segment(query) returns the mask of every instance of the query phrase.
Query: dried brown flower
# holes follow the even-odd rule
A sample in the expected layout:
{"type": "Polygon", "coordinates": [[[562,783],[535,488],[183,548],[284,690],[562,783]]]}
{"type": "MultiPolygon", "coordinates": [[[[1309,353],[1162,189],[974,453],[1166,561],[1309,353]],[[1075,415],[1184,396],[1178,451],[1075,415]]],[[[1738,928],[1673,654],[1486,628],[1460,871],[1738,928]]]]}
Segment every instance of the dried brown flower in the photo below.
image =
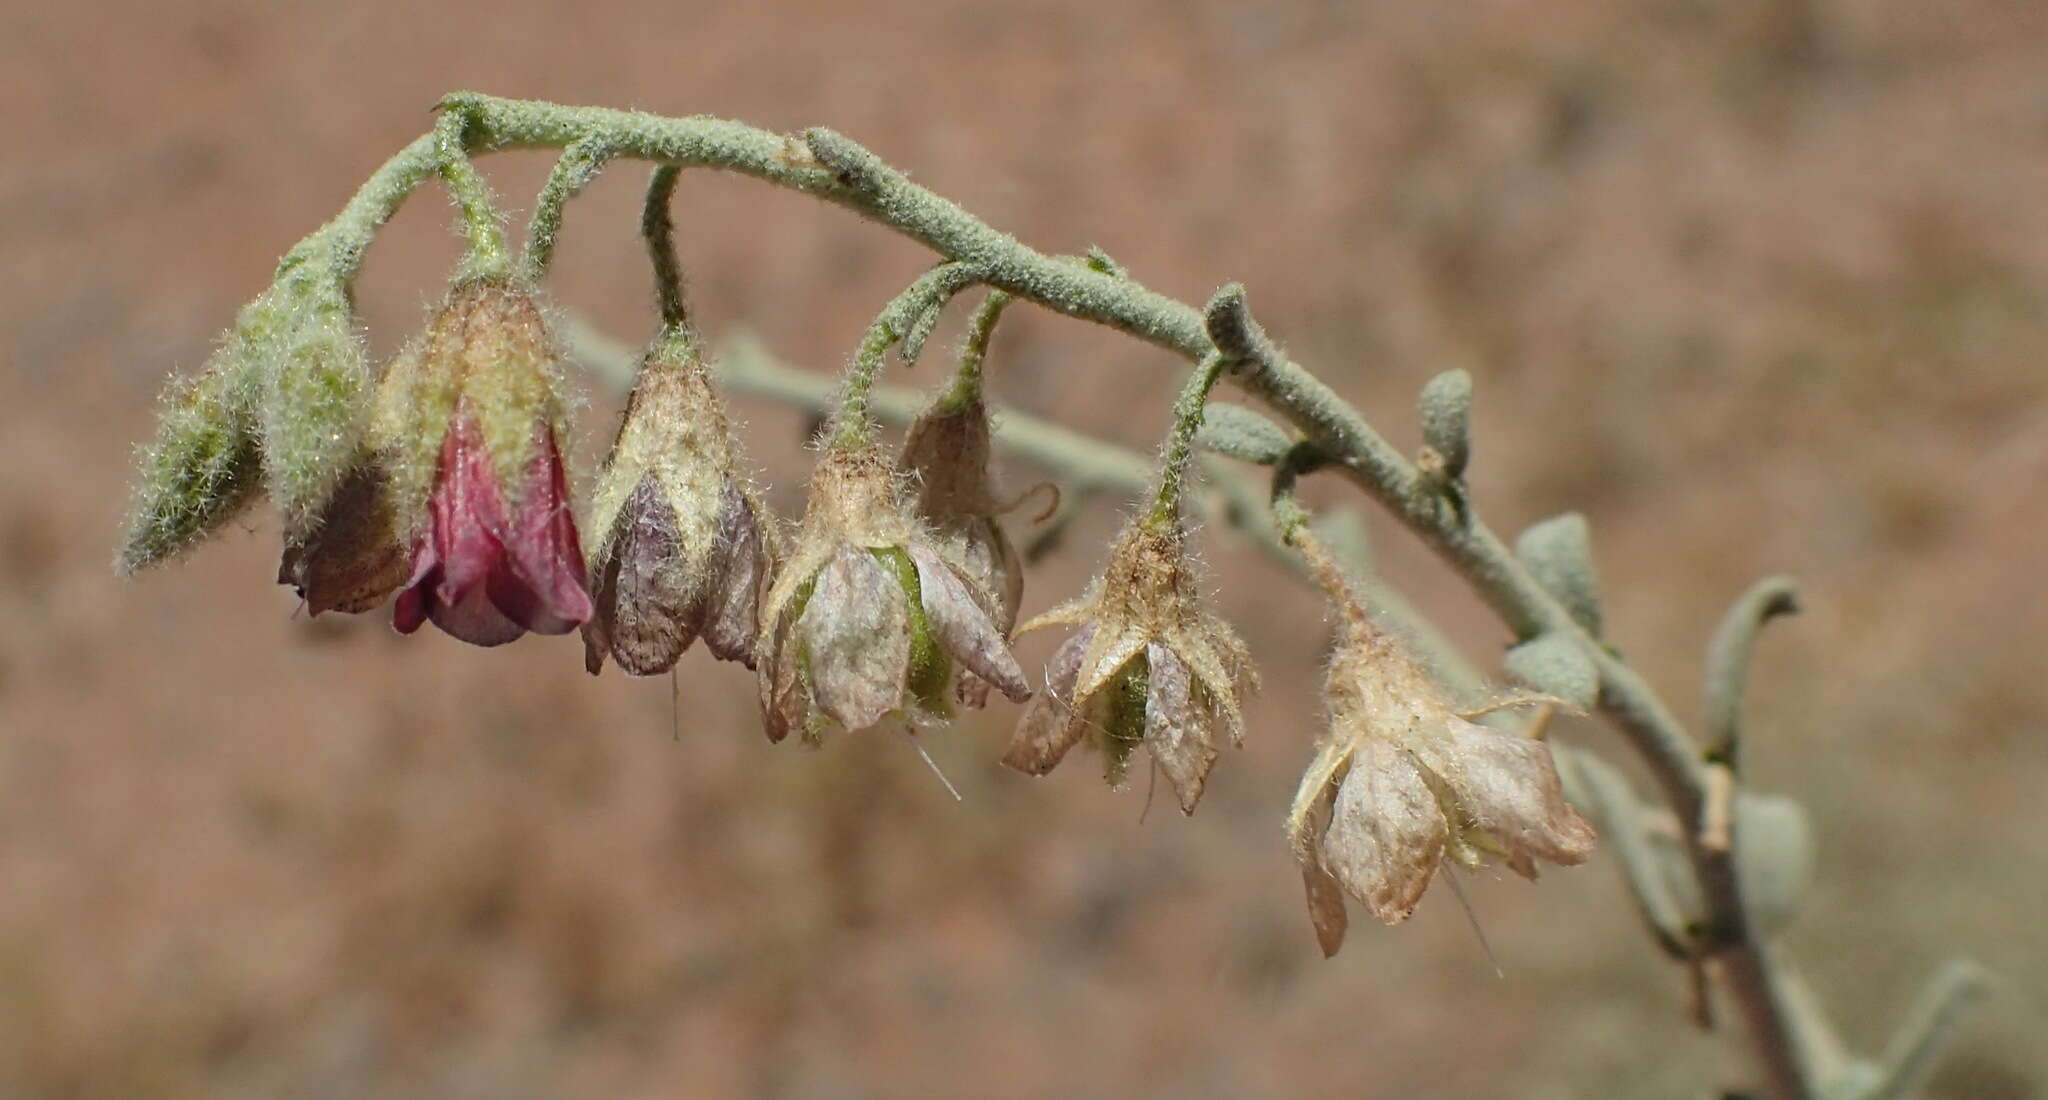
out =
{"type": "Polygon", "coordinates": [[[1354,614],[1330,664],[1326,692],[1330,724],[1297,793],[1288,828],[1307,883],[1310,912],[1325,952],[1333,955],[1344,935],[1342,905],[1334,900],[1337,888],[1361,903],[1377,918],[1393,924],[1410,916],[1443,859],[1474,868],[1496,857],[1523,877],[1536,878],[1538,860],[1564,865],[1581,863],[1591,854],[1596,835],[1566,800],[1547,746],[1538,740],[1476,724],[1454,712],[1427,671],[1395,641],[1354,614]]]}
{"type": "Polygon", "coordinates": [[[933,538],[910,513],[902,477],[892,463],[870,448],[826,451],[813,474],[807,510],[798,541],[761,610],[761,703],[768,735],[778,741],[794,730],[815,737],[829,720],[851,730],[869,726],[895,712],[916,723],[946,715],[955,662],[1021,702],[1032,693],[991,613],[993,601],[969,576],[948,547],[933,538]]]}
{"type": "Polygon", "coordinates": [[[1133,750],[1142,743],[1176,792],[1183,813],[1192,813],[1216,758],[1218,728],[1234,743],[1242,743],[1241,697],[1257,684],[1246,650],[1231,628],[1207,610],[1198,594],[1180,525],[1155,525],[1141,520],[1130,525],[1114,544],[1108,565],[1085,597],[1040,615],[1019,632],[1059,623],[1074,623],[1080,628],[1057,649],[1047,670],[1046,691],[1024,712],[1003,759],[1006,764],[1032,774],[1046,774],[1084,737],[1104,753],[1106,778],[1120,784],[1133,750]]]}
{"type": "MultiPolygon", "coordinates": [[[[990,467],[992,433],[988,410],[978,391],[965,394],[950,392],[940,397],[912,423],[906,434],[900,463],[915,485],[917,513],[966,574],[990,598],[990,618],[1006,639],[1016,623],[1024,583],[1023,560],[996,517],[1009,508],[998,500],[990,467]]],[[[962,669],[956,685],[956,696],[965,706],[980,707],[985,702],[990,684],[969,670],[962,669]]]]}
{"type": "Polygon", "coordinates": [[[759,501],[736,475],[736,455],[729,424],[710,377],[687,338],[648,353],[594,499],[589,529],[600,533],[590,557],[596,612],[584,628],[587,668],[597,673],[609,653],[631,675],[652,675],[668,671],[699,635],[715,656],[754,667],[759,601],[774,573],[774,526],[759,501]]]}
{"type": "Polygon", "coordinates": [[[407,581],[409,574],[408,554],[395,529],[382,471],[367,459],[346,473],[324,506],[318,525],[304,536],[287,538],[278,575],[279,584],[293,585],[312,617],[331,610],[354,614],[372,610],[407,581]]]}

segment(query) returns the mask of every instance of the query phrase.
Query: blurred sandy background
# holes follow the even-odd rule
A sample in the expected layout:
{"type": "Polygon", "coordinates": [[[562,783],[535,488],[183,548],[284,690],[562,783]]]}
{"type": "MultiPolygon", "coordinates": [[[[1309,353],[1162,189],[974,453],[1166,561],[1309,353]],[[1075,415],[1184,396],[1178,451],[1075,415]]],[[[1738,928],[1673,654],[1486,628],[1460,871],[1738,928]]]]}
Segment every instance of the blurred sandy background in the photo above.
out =
{"type": "MultiPolygon", "coordinates": [[[[1824,863],[1793,946],[1857,1046],[1875,1048],[1938,959],[1968,951],[2006,979],[1935,1079],[1941,1097],[2033,1097],[2042,1087],[2047,908],[2048,608],[2040,576],[2048,541],[2048,9],[2033,0],[1986,2],[1133,3],[664,5],[618,1],[544,8],[501,3],[13,4],[0,17],[0,99],[12,146],[0,175],[0,1095],[30,1097],[1687,1096],[1728,1077],[1723,1042],[1686,1024],[1682,978],[1652,952],[1605,860],[1528,885],[1484,876],[1469,887],[1508,975],[1496,980],[1446,893],[1397,930],[1361,924],[1334,963],[1317,955],[1278,823],[1314,731],[1320,609],[1224,530],[1206,540],[1224,609],[1246,632],[1267,674],[1246,751],[1226,756],[1197,818],[1102,789],[1086,759],[1034,783],[994,764],[1014,708],[999,706],[934,740],[966,803],[954,804],[899,738],[849,736],[816,753],[760,738],[746,674],[691,654],[674,735],[668,682],[586,677],[571,638],[480,652],[431,632],[401,640],[381,615],[307,622],[273,578],[276,526],[261,511],[186,563],[122,584],[108,571],[132,460],[166,371],[193,368],[283,250],[330,215],[452,88],[841,129],[1001,226],[1050,251],[1100,244],[1155,288],[1192,300],[1238,278],[1269,329],[1409,447],[1412,393],[1433,371],[1463,365],[1478,379],[1477,502],[1503,532],[1569,507],[1591,515],[1615,640],[1689,717],[1704,640],[1725,601],[1763,572],[1796,574],[1810,610],[1766,636],[1750,721],[1757,781],[1811,800],[1824,863]]],[[[844,214],[740,180],[687,176],[676,209],[700,314],[713,337],[747,325],[793,362],[831,368],[925,255],[844,214]]],[[[1163,429],[1174,362],[1109,334],[1017,310],[996,340],[998,397],[1144,447],[1163,429]]],[[[570,209],[556,296],[631,341],[649,332],[652,302],[632,230],[644,172],[621,165],[570,209]]],[[[425,192],[372,253],[360,300],[380,351],[418,324],[453,255],[446,202],[425,192]]],[[[1400,532],[1374,520],[1385,569],[1486,663],[1507,635],[1400,532]]],[[[745,402],[750,451],[786,515],[801,501],[801,416],[745,402]]],[[[1080,585],[1116,515],[1102,504],[1031,583],[1027,613],[1080,585]]],[[[487,163],[507,201],[524,205],[548,160],[520,155],[487,163]]],[[[596,392],[582,435],[607,439],[613,402],[596,392]]],[[[1602,728],[1580,723],[1565,735],[1613,751],[1602,728]]]]}

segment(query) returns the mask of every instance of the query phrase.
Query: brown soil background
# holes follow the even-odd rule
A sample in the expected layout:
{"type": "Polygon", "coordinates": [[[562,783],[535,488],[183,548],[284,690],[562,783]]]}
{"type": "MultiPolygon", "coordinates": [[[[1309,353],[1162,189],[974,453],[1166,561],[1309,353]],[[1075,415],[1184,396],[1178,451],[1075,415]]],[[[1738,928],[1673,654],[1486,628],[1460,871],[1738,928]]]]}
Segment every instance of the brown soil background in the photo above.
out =
{"type": "MultiPolygon", "coordinates": [[[[1152,286],[1190,300],[1242,279],[1267,327],[1407,447],[1413,392],[1436,370],[1463,365],[1478,379],[1476,501],[1503,532],[1567,508],[1592,517],[1615,642],[1690,716],[1704,640],[1724,603],[1758,574],[1797,575],[1810,610],[1767,636],[1752,701],[1755,780],[1810,800],[1822,872],[1790,944],[1858,1047],[1875,1049],[1931,966],[1967,951],[2004,979],[1934,1081],[1940,1097],[2037,1096],[2048,972],[2043,554],[2048,551],[2048,10],[2033,0],[1400,4],[1047,3],[412,5],[386,3],[16,4],[0,15],[0,97],[11,139],[0,185],[0,1091],[30,1097],[1682,1096],[1740,1070],[1687,1022],[1682,977],[1653,954],[1609,865],[1469,887],[1507,973],[1497,980],[1441,890],[1406,927],[1360,926],[1335,962],[1316,954],[1278,823],[1315,729],[1321,610],[1225,529],[1206,539],[1220,604],[1252,641],[1268,683],[1195,819],[1101,788],[1086,760],[1033,783],[994,764],[1012,707],[961,722],[934,747],[967,801],[953,804],[899,739],[855,735],[815,753],[759,738],[745,673],[691,656],[673,737],[669,683],[586,676],[567,638],[487,652],[363,619],[307,622],[272,580],[276,525],[259,512],[187,562],[123,584],[108,572],[133,457],[166,371],[192,368],[285,247],[323,221],[453,88],[841,129],[998,225],[1053,251],[1100,244],[1152,286]]],[[[846,215],[742,180],[688,177],[677,210],[700,313],[713,336],[749,326],[792,361],[830,368],[925,255],[846,215]]],[[[993,382],[1002,401],[1145,447],[1163,430],[1175,364],[1113,335],[1020,310],[998,338],[993,382]]],[[[650,330],[650,292],[632,234],[642,172],[622,166],[571,209],[555,295],[630,340],[650,330]]],[[[447,205],[431,191],[408,207],[370,259],[361,305],[380,350],[418,324],[452,257],[447,205]]],[[[1407,535],[1374,518],[1384,570],[1488,664],[1508,637],[1407,535]]],[[[785,515],[800,502],[802,416],[746,402],[750,450],[785,515]]],[[[1116,515],[1103,503],[1031,583],[1029,612],[1082,584],[1116,515]]],[[[509,202],[524,204],[548,161],[514,155],[487,164],[509,202]]],[[[609,437],[612,402],[594,395],[584,441],[609,437]]],[[[1618,754],[1603,728],[1579,722],[1562,735],[1618,754]]]]}

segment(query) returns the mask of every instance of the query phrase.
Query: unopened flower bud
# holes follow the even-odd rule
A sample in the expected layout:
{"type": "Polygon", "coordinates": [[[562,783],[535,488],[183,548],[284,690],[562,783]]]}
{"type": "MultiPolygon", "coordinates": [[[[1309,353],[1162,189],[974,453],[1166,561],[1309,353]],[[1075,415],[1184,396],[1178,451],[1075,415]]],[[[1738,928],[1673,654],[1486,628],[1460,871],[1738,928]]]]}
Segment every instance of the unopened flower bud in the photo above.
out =
{"type": "Polygon", "coordinates": [[[260,488],[260,454],[243,388],[247,376],[242,363],[219,354],[201,375],[173,380],[163,400],[155,441],[142,451],[140,476],[134,491],[125,538],[117,558],[117,568],[126,575],[176,556],[212,533],[248,505],[260,488]]]}
{"type": "Polygon", "coordinates": [[[555,387],[553,348],[538,306],[529,295],[502,282],[483,280],[459,284],[421,337],[393,362],[379,388],[374,432],[398,528],[411,547],[411,573],[394,611],[394,626],[408,634],[430,619],[454,637],[482,646],[506,643],[526,632],[565,634],[590,618],[592,609],[558,441],[565,429],[555,387]]]}
{"type": "Polygon", "coordinates": [[[1198,595],[1180,527],[1162,528],[1140,521],[1129,526],[1113,546],[1109,563],[1086,597],[1038,616],[1022,630],[1067,622],[1079,628],[1056,651],[1047,673],[1046,690],[1026,709],[1003,760],[1028,774],[1045,774],[1085,738],[1104,754],[1106,778],[1120,784],[1131,752],[1142,743],[1176,793],[1184,814],[1193,812],[1217,755],[1219,728],[1234,744],[1242,741],[1241,699],[1257,682],[1244,646],[1232,629],[1206,609],[1198,595]]]}
{"type": "Polygon", "coordinates": [[[761,611],[762,707],[769,737],[778,741],[794,729],[814,737],[828,720],[851,730],[866,727],[895,712],[914,722],[946,715],[955,662],[1021,702],[1031,691],[990,611],[990,598],[979,590],[947,547],[935,540],[911,515],[901,475],[890,462],[872,450],[844,451],[828,450],[813,474],[805,519],[796,545],[761,611]]]}
{"type": "Polygon", "coordinates": [[[303,540],[322,521],[330,498],[350,473],[363,448],[369,415],[370,366],[346,297],[338,287],[316,283],[310,287],[293,282],[272,292],[280,309],[286,313],[287,332],[264,374],[259,416],[266,484],[284,520],[286,540],[303,540]]]}
{"type": "MultiPolygon", "coordinates": [[[[1022,597],[1024,574],[1022,559],[996,517],[1008,508],[998,501],[991,470],[991,428],[988,409],[978,393],[943,396],[917,418],[906,432],[901,463],[915,485],[917,513],[952,554],[964,573],[990,601],[989,614],[997,630],[1006,638],[1014,627],[1022,597]]],[[[976,708],[985,702],[989,683],[963,668],[956,684],[957,699],[976,708]]]]}
{"type": "Polygon", "coordinates": [[[291,320],[268,292],[247,305],[199,374],[174,378],[166,388],[155,441],[144,449],[124,541],[117,558],[117,568],[126,575],[176,556],[214,532],[248,505],[261,489],[262,455],[257,433],[256,410],[267,365],[279,354],[291,320]]]}
{"type": "Polygon", "coordinates": [[[595,615],[584,627],[587,668],[597,673],[609,653],[631,675],[653,675],[670,670],[699,635],[716,657],[755,667],[759,599],[773,572],[773,520],[736,476],[734,447],[727,418],[705,368],[688,342],[652,350],[641,369],[594,501],[590,528],[598,533],[589,568],[595,581],[595,615]]]}

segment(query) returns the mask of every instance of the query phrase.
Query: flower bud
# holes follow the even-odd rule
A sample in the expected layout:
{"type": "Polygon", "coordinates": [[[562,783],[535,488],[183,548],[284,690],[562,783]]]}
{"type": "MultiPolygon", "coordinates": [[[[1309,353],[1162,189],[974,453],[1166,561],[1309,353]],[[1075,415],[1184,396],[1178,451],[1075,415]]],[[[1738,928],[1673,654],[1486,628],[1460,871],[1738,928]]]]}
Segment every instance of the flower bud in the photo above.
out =
{"type": "MultiPolygon", "coordinates": [[[[998,502],[990,467],[992,434],[988,410],[977,391],[969,396],[943,396],[914,421],[906,433],[901,462],[916,487],[916,512],[928,525],[933,535],[949,549],[969,580],[989,598],[989,615],[999,633],[1007,638],[1016,623],[1024,582],[1023,561],[996,516],[1006,508],[998,502]]],[[[963,668],[956,683],[956,698],[970,707],[984,705],[989,683],[963,668]]]]}
{"type": "MultiPolygon", "coordinates": [[[[1524,877],[1535,879],[1538,860],[1564,865],[1583,863],[1596,841],[1593,830],[1564,799],[1558,773],[1544,742],[1475,724],[1454,713],[1419,662],[1356,616],[1333,656],[1327,679],[1328,730],[1297,794],[1288,829],[1311,887],[1326,874],[1382,921],[1395,924],[1410,915],[1444,858],[1474,868],[1495,857],[1524,877]]],[[[1327,952],[1334,952],[1331,918],[1311,889],[1311,912],[1327,952]]]]}
{"type": "Polygon", "coordinates": [[[1241,697],[1257,685],[1244,645],[1227,625],[1206,610],[1198,595],[1180,526],[1161,529],[1138,521],[1117,538],[1109,563],[1084,598],[1041,615],[1021,628],[1026,631],[1057,623],[1074,623],[1080,628],[1057,649],[1047,672],[1046,690],[1026,709],[1003,759],[1006,764],[1034,775],[1047,773],[1084,737],[1105,755],[1105,777],[1113,784],[1121,783],[1131,751],[1142,743],[1176,792],[1183,812],[1192,814],[1217,755],[1216,736],[1219,726],[1234,743],[1242,743],[1241,697]]]}
{"type": "Polygon", "coordinates": [[[267,487],[284,520],[287,541],[303,539],[321,522],[330,498],[350,473],[362,450],[369,413],[370,366],[361,340],[354,330],[352,310],[342,290],[330,284],[303,285],[294,282],[274,292],[279,308],[288,314],[280,350],[265,370],[258,414],[267,487]]]}
{"type": "Polygon", "coordinates": [[[429,619],[460,640],[486,646],[506,643],[526,632],[566,634],[593,614],[558,439],[565,429],[555,387],[553,349],[539,308],[528,294],[498,281],[481,280],[458,284],[423,336],[394,361],[380,386],[373,430],[398,531],[411,546],[411,572],[394,611],[394,626],[409,634],[429,619]]]}
{"type": "Polygon", "coordinates": [[[761,614],[762,707],[769,737],[778,741],[794,729],[814,737],[829,720],[851,730],[866,727],[895,712],[916,723],[946,716],[955,662],[1021,702],[1031,691],[993,618],[990,598],[970,579],[952,551],[932,537],[910,514],[902,480],[895,466],[872,450],[828,450],[813,473],[808,506],[796,547],[768,597],[761,614]]]}
{"type": "Polygon", "coordinates": [[[118,570],[127,575],[178,555],[219,528],[251,502],[260,488],[260,453],[244,393],[248,372],[244,363],[219,353],[201,375],[175,379],[166,390],[155,441],[142,451],[140,476],[133,493],[125,538],[117,557],[118,570]]]}
{"type": "Polygon", "coordinates": [[[155,441],[143,450],[124,543],[117,557],[117,568],[126,575],[178,555],[215,531],[252,502],[261,486],[261,448],[258,441],[255,412],[268,363],[279,354],[290,320],[276,302],[274,292],[267,292],[241,309],[237,322],[197,376],[174,378],[166,388],[155,441]]]}
{"type": "Polygon", "coordinates": [[[759,598],[773,574],[773,521],[737,478],[730,427],[706,369],[686,341],[667,349],[652,350],[642,367],[594,501],[591,524],[599,539],[591,553],[590,575],[595,578],[595,615],[584,627],[587,667],[595,674],[609,653],[631,675],[653,675],[670,670],[699,635],[715,656],[754,668],[759,598]]]}
{"type": "Polygon", "coordinates": [[[1472,381],[1468,372],[1459,369],[1440,373],[1425,384],[1419,396],[1418,407],[1424,445],[1442,477],[1453,482],[1461,479],[1470,459],[1470,414],[1472,398],[1472,381]]]}

